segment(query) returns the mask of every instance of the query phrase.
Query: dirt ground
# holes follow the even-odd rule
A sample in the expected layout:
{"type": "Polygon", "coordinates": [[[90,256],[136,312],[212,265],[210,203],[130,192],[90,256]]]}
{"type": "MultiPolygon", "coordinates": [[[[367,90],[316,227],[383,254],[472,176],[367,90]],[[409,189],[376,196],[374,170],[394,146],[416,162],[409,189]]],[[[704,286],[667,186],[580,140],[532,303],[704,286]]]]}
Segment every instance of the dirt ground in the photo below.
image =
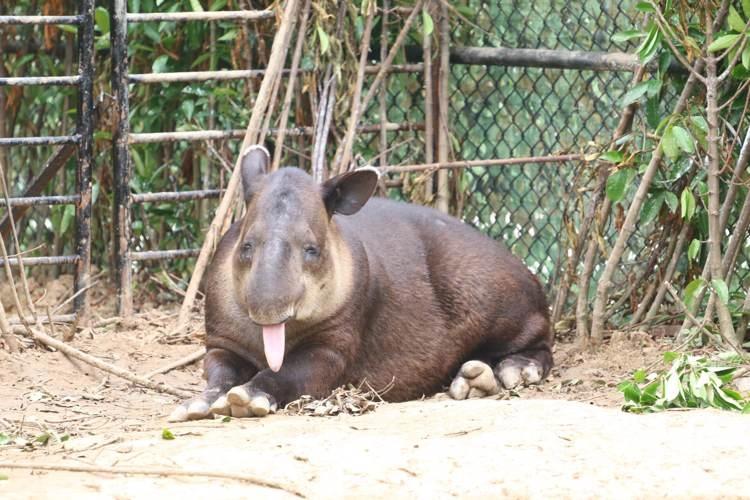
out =
{"type": "MultiPolygon", "coordinates": [[[[457,402],[440,395],[422,401],[382,405],[366,415],[321,417],[276,414],[263,419],[237,419],[168,424],[165,419],[179,399],[134,386],[38,346],[13,354],[0,350],[0,498],[136,498],[222,495],[229,498],[275,497],[418,498],[468,497],[559,498],[633,497],[750,498],[750,436],[747,416],[715,411],[668,412],[645,417],[620,412],[621,397],[615,385],[634,370],[658,361],[671,340],[636,333],[615,335],[597,354],[580,354],[565,336],[557,341],[553,374],[542,386],[490,398],[457,402]],[[95,466],[166,473],[161,476],[7,468],[7,464],[95,466]],[[220,472],[236,477],[207,477],[220,472]],[[175,439],[163,439],[166,428],[175,439]]],[[[168,335],[176,309],[153,309],[126,324],[111,323],[78,332],[71,344],[88,353],[143,375],[200,348],[200,330],[190,335],[168,335]]],[[[203,383],[200,363],[153,377],[188,391],[200,391],[203,383]]]]}

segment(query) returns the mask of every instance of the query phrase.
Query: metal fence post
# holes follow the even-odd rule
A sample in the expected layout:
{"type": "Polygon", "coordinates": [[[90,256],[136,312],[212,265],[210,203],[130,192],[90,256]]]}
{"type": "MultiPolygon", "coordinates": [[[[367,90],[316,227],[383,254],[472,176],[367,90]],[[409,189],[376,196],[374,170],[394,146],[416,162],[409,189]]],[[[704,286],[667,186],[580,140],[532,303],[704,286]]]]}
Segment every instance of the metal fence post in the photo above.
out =
{"type": "Polygon", "coordinates": [[[114,255],[117,286],[117,312],[124,317],[132,314],[131,266],[129,254],[130,228],[130,164],[128,140],[129,134],[128,70],[127,49],[127,0],[110,0],[111,24],[112,86],[115,104],[115,126],[112,155],[114,170],[114,255]]]}
{"type": "Polygon", "coordinates": [[[76,264],[74,307],[80,320],[86,321],[88,310],[88,303],[86,289],[89,285],[91,254],[92,171],[93,157],[93,122],[94,36],[94,0],[83,0],[80,5],[81,23],[78,30],[79,80],[79,94],[77,114],[78,156],[76,181],[79,200],[76,206],[76,250],[78,257],[76,264]]]}

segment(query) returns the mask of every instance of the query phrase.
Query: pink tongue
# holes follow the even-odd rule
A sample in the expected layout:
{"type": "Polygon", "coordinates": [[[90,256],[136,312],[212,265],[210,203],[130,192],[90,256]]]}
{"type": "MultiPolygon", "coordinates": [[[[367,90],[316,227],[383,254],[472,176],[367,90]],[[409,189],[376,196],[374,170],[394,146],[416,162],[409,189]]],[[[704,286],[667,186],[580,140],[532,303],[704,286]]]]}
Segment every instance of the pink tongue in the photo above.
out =
{"type": "Polygon", "coordinates": [[[263,326],[263,338],[265,355],[269,366],[274,372],[278,372],[281,368],[284,356],[285,342],[285,326],[282,322],[281,324],[263,326]]]}

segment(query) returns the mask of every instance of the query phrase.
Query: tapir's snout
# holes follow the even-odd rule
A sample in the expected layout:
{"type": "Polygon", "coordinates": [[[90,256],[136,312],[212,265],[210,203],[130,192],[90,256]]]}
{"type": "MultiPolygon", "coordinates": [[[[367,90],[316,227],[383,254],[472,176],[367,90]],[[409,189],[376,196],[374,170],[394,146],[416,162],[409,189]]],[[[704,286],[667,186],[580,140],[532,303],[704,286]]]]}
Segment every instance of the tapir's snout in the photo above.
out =
{"type": "Polygon", "coordinates": [[[304,291],[301,267],[287,250],[288,245],[282,242],[268,244],[258,251],[257,257],[252,264],[247,277],[246,290],[246,303],[249,315],[253,322],[260,325],[268,325],[284,323],[294,318],[299,304],[303,297],[304,291]]]}

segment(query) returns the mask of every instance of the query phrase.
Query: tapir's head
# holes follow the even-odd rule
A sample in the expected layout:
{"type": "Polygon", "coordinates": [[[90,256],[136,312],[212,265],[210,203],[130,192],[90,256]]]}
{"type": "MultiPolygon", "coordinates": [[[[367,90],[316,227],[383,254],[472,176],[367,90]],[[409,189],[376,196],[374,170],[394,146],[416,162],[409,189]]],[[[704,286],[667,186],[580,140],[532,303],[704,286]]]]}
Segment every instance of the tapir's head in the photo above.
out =
{"type": "Polygon", "coordinates": [[[284,168],[268,174],[269,154],[262,146],[252,146],[245,151],[242,159],[241,170],[246,212],[238,242],[233,254],[233,275],[236,298],[245,309],[251,321],[263,327],[264,346],[269,367],[277,371],[281,366],[284,352],[285,324],[291,321],[310,322],[331,306],[330,301],[336,296],[341,270],[335,261],[342,258],[340,237],[331,223],[332,214],[350,215],[358,212],[371,196],[377,184],[377,172],[371,169],[359,170],[340,175],[319,186],[305,171],[294,168],[284,168]]]}

